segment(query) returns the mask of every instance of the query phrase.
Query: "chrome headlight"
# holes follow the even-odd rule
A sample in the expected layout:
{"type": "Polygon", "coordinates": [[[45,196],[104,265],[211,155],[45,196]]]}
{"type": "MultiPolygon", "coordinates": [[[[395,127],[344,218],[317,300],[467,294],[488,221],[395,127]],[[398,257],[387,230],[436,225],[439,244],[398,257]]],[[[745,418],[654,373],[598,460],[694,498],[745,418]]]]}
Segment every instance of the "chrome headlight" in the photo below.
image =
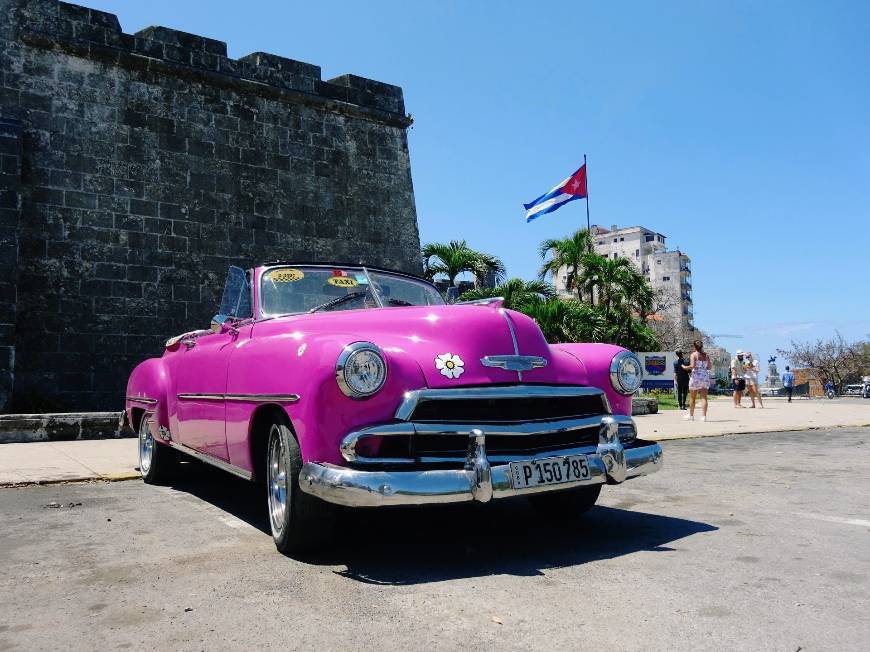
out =
{"type": "Polygon", "coordinates": [[[339,356],[336,367],[336,380],[342,392],[350,398],[364,398],[375,394],[381,389],[386,379],[387,369],[383,354],[375,344],[368,342],[355,342],[345,347],[339,356]]]}
{"type": "Polygon", "coordinates": [[[643,377],[642,366],[638,357],[633,353],[629,351],[622,351],[613,358],[610,368],[610,377],[613,388],[618,392],[625,395],[630,395],[637,391],[640,387],[643,377]]]}

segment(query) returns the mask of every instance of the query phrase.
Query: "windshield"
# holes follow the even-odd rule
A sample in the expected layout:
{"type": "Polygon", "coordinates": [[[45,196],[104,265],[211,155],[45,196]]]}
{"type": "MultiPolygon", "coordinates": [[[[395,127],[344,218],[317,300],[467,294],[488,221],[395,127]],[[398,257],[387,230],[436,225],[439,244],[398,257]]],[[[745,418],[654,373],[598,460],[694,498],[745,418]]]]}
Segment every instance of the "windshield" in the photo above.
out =
{"type": "Polygon", "coordinates": [[[365,270],[359,267],[329,267],[283,266],[269,269],[262,274],[260,285],[260,311],[262,316],[293,314],[307,312],[386,307],[441,305],[445,302],[436,289],[427,283],[409,277],[365,270]]]}

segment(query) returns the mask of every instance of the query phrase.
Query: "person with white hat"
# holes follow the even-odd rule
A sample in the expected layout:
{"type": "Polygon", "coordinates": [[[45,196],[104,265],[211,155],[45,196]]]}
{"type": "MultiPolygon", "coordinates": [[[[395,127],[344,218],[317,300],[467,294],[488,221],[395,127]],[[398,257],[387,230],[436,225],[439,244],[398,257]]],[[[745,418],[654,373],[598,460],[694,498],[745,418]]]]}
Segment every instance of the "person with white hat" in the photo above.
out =
{"type": "Polygon", "coordinates": [[[741,403],[743,393],[746,388],[745,373],[744,352],[738,348],[736,354],[736,358],[732,359],[731,364],[731,377],[732,379],[734,407],[739,408],[743,407],[741,403]]]}

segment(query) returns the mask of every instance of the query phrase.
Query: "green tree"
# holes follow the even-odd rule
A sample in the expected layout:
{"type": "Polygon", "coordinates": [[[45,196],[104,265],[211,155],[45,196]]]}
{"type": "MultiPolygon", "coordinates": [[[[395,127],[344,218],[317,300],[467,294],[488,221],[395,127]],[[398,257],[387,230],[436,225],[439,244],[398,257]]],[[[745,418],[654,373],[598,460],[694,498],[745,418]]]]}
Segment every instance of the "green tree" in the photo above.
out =
{"type": "Polygon", "coordinates": [[[589,254],[583,258],[583,271],[577,281],[588,295],[598,298],[595,302],[608,312],[618,309],[627,309],[637,312],[645,317],[652,309],[654,293],[644,278],[629,259],[623,258],[610,259],[596,254],[589,254]]]}
{"type": "Polygon", "coordinates": [[[582,301],[582,289],[577,281],[584,268],[585,257],[593,253],[593,241],[590,232],[586,229],[580,229],[570,236],[559,239],[547,239],[539,245],[539,253],[544,262],[539,272],[539,276],[543,281],[549,274],[554,280],[561,269],[565,267],[567,278],[566,288],[577,292],[577,298],[582,301]]]}
{"type": "Polygon", "coordinates": [[[443,274],[447,276],[451,286],[456,285],[456,277],[463,272],[470,272],[478,276],[492,274],[498,283],[505,278],[505,267],[501,260],[495,256],[472,249],[467,244],[464,240],[454,240],[447,243],[426,243],[421,250],[424,261],[424,275],[431,280],[438,274],[443,274]]]}
{"type": "Polygon", "coordinates": [[[500,297],[504,299],[503,306],[509,309],[522,310],[522,306],[532,301],[549,299],[555,295],[553,286],[541,280],[526,281],[516,278],[512,278],[495,287],[474,289],[462,294],[460,301],[468,301],[487,298],[500,297]]]}

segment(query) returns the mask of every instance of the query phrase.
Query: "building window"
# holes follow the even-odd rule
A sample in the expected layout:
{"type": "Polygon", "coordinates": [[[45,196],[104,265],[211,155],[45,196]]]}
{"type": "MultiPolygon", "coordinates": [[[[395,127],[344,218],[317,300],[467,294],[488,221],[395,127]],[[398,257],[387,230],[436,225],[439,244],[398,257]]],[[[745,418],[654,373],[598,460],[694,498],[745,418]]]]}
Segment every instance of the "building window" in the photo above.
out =
{"type": "Polygon", "coordinates": [[[613,240],[614,243],[618,242],[618,240],[619,239],[615,238],[613,240]]]}
{"type": "Polygon", "coordinates": [[[600,245],[604,245],[604,241],[598,241],[598,243],[596,244],[600,245]]]}
{"type": "Polygon", "coordinates": [[[619,239],[621,242],[624,241],[624,237],[620,237],[619,239]]]}
{"type": "Polygon", "coordinates": [[[656,264],[660,265],[662,261],[659,259],[660,260],[656,260],[656,264]]]}
{"type": "Polygon", "coordinates": [[[662,281],[666,282],[671,280],[669,276],[664,276],[663,278],[662,276],[662,281]]]}
{"type": "Polygon", "coordinates": [[[635,253],[635,257],[639,257],[639,253],[640,253],[639,249],[636,249],[635,253]]]}
{"type": "Polygon", "coordinates": [[[652,235],[646,235],[645,238],[645,242],[651,242],[654,240],[654,236],[652,235]]]}

